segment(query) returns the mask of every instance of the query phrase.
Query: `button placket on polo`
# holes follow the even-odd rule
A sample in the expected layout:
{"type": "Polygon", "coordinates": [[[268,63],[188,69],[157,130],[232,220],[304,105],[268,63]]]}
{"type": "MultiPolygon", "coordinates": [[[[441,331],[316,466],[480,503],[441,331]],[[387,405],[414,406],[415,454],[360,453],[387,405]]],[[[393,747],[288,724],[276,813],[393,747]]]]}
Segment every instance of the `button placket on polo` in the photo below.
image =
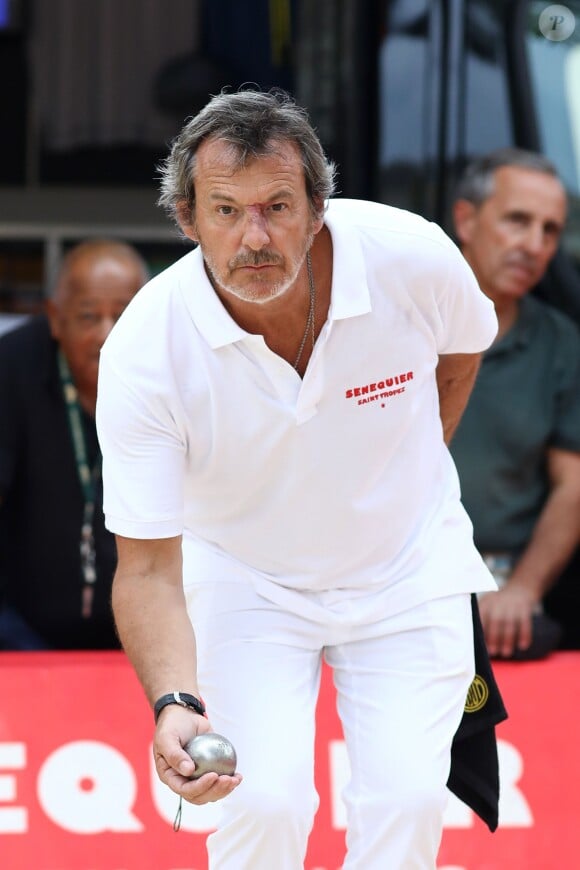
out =
{"type": "Polygon", "coordinates": [[[301,384],[296,403],[296,422],[298,426],[311,419],[318,412],[318,403],[321,399],[324,382],[324,348],[330,332],[330,322],[326,321],[318,337],[301,384]]]}
{"type": "Polygon", "coordinates": [[[293,367],[269,348],[262,335],[247,335],[242,343],[247,347],[248,355],[252,357],[262,376],[270,385],[283,404],[289,409],[294,409],[297,402],[301,385],[300,379],[293,367]]]}
{"type": "Polygon", "coordinates": [[[256,359],[263,376],[271,385],[282,402],[295,418],[297,425],[305,423],[317,413],[317,404],[321,397],[323,385],[323,368],[321,356],[321,347],[330,331],[328,322],[323,328],[310,359],[303,379],[297,374],[292,365],[270,350],[261,335],[247,335],[243,341],[250,355],[256,359]]]}

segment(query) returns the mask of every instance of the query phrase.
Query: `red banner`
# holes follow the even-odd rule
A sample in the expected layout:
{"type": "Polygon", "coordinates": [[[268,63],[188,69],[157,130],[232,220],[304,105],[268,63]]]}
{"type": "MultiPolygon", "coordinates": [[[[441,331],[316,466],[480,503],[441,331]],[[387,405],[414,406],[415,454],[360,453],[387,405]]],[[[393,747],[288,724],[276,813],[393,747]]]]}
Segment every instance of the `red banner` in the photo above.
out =
{"type": "MultiPolygon", "coordinates": [[[[159,783],[151,761],[152,715],[131,669],[121,653],[1,653],[2,699],[0,714],[0,856],[6,870],[206,870],[205,836],[213,828],[216,808],[185,805],[180,832],[172,831],[178,798],[159,783]]],[[[575,787],[580,778],[580,748],[574,716],[578,697],[580,653],[559,654],[539,663],[502,664],[495,668],[511,717],[498,728],[502,790],[499,830],[493,835],[460,801],[450,798],[438,870],[542,870],[578,867],[580,848],[580,800],[575,787]]],[[[316,775],[321,804],[309,848],[305,870],[339,870],[344,856],[344,811],[339,795],[348,775],[348,765],[334,704],[334,693],[329,673],[325,670],[319,704],[316,775]]]]}

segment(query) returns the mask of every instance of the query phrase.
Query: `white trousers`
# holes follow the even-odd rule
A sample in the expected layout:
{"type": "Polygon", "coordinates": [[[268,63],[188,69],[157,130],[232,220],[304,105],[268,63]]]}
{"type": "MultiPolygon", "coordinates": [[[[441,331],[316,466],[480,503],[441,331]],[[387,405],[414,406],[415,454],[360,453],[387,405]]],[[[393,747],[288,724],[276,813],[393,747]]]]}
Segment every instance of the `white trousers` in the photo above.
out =
{"type": "Polygon", "coordinates": [[[221,823],[208,839],[209,870],[302,870],[318,799],[314,785],[314,746],[315,712],[323,656],[332,668],[337,692],[337,705],[353,775],[343,794],[347,815],[347,853],[343,870],[434,870],[441,837],[452,739],[460,721],[468,688],[474,674],[472,624],[469,596],[464,594],[434,600],[372,624],[358,622],[355,602],[351,610],[345,598],[339,608],[327,605],[324,592],[317,596],[321,617],[320,623],[284,611],[242,583],[202,583],[186,590],[189,610],[197,635],[200,685],[213,729],[229,737],[236,747],[243,784],[221,803],[221,823]]]}

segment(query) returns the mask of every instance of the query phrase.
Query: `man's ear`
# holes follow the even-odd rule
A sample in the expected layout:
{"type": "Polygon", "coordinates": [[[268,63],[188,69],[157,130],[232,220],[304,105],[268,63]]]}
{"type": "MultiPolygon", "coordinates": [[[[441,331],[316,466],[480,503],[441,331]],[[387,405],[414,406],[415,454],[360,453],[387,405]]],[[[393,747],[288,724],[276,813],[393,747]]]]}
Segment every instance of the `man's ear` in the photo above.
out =
{"type": "Polygon", "coordinates": [[[312,231],[316,234],[321,230],[324,225],[325,204],[323,199],[316,195],[313,199],[313,216],[312,231]]]}
{"type": "Polygon", "coordinates": [[[456,236],[462,245],[470,243],[474,231],[477,209],[475,205],[467,200],[463,199],[457,199],[453,205],[453,219],[456,236]]]}
{"type": "Polygon", "coordinates": [[[178,223],[181,230],[186,237],[197,243],[199,241],[193,220],[192,212],[186,200],[181,200],[176,207],[178,223]]]}

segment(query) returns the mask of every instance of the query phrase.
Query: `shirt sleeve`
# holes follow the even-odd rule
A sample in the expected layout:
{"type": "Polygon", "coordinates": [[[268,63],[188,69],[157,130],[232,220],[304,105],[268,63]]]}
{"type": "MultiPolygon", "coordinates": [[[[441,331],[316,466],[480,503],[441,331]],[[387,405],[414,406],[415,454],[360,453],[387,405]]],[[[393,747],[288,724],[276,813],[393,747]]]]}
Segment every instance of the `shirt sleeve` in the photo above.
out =
{"type": "Polygon", "coordinates": [[[116,366],[112,356],[102,351],[99,369],[99,383],[96,418],[98,435],[103,457],[104,508],[106,527],[113,533],[136,539],[166,538],[181,535],[183,528],[183,488],[186,448],[184,436],[179,432],[163,393],[150,387],[144,375],[126,365],[116,366]]]}
{"type": "Polygon", "coordinates": [[[455,244],[439,229],[441,245],[439,252],[435,256],[433,283],[436,308],[435,325],[435,334],[438,354],[479,353],[487,349],[492,343],[497,334],[498,324],[493,303],[481,290],[473,272],[460,251],[455,244]]]}

